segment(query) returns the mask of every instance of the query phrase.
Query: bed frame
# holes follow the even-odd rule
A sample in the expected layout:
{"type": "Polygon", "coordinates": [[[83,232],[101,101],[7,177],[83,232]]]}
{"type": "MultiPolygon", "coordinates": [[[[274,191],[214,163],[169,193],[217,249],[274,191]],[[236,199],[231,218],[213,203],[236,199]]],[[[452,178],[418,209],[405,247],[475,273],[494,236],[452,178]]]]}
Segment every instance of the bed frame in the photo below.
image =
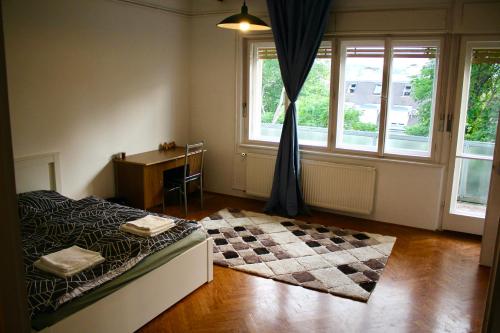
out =
{"type": "Polygon", "coordinates": [[[43,329],[40,333],[61,333],[65,332],[80,333],[89,333],[132,332],[138,329],[205,283],[213,280],[212,241],[210,238],[195,246],[158,268],[124,286],[124,287],[47,328],[43,329]]]}
{"type": "MultiPolygon", "coordinates": [[[[159,267],[125,285],[120,289],[54,324],[37,332],[44,333],[87,333],[134,332],[173,305],[188,295],[202,285],[213,280],[213,247],[211,238],[208,238],[159,267]]],[[[59,154],[55,153],[25,157],[16,159],[16,182],[23,191],[44,189],[57,190],[61,188],[58,163],[59,154]]]]}

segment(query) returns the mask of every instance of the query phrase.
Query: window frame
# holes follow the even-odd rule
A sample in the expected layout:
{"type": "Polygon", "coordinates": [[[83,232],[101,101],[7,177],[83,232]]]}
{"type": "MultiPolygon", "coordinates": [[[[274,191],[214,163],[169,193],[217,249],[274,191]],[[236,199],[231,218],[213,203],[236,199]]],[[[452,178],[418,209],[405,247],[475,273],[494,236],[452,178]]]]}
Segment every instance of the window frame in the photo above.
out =
{"type": "Polygon", "coordinates": [[[455,143],[456,157],[464,159],[472,159],[493,161],[494,157],[485,156],[476,154],[463,153],[467,118],[467,111],[470,91],[470,80],[472,64],[473,64],[472,59],[475,49],[496,49],[500,50],[500,42],[480,41],[470,41],[466,43],[465,60],[463,86],[461,91],[462,97],[460,101],[460,108],[458,111],[457,139],[455,143]],[[458,152],[459,147],[461,151],[458,152]]]}
{"type": "MultiPolygon", "coordinates": [[[[272,37],[264,37],[260,38],[243,38],[242,49],[243,60],[242,65],[243,69],[242,84],[241,122],[242,134],[240,141],[243,144],[264,147],[278,148],[279,142],[255,140],[250,140],[250,101],[251,95],[250,91],[251,87],[250,68],[252,61],[251,55],[253,54],[252,49],[252,43],[273,42],[272,37]]],[[[285,107],[288,103],[288,99],[285,95],[285,107]]]]}
{"type": "MultiPolygon", "coordinates": [[[[331,43],[332,51],[330,81],[330,95],[328,129],[328,140],[326,146],[318,146],[299,144],[299,149],[306,153],[344,157],[385,159],[399,161],[431,163],[439,163],[439,156],[442,139],[440,133],[444,132],[443,126],[444,113],[443,106],[447,103],[441,98],[444,83],[443,79],[447,75],[443,60],[448,51],[444,35],[427,35],[417,36],[395,35],[341,36],[325,35],[323,41],[331,43]],[[431,43],[437,45],[438,49],[436,77],[435,81],[433,118],[430,133],[431,139],[429,156],[405,155],[384,152],[386,132],[390,76],[392,61],[392,47],[395,42],[400,43],[431,43]],[[342,63],[340,48],[342,42],[370,43],[374,41],[384,41],[384,60],[382,80],[381,105],[378,143],[376,151],[367,151],[337,147],[337,116],[339,105],[339,97],[342,93],[342,89],[348,89],[340,83],[340,67],[342,63]]],[[[249,139],[249,128],[250,114],[249,109],[250,83],[250,53],[254,42],[273,42],[272,36],[267,36],[241,36],[242,64],[241,106],[240,113],[240,129],[238,133],[240,139],[238,145],[244,147],[276,150],[279,146],[279,142],[249,139]]],[[[287,108],[289,101],[285,95],[285,105],[287,108]]]]}
{"type": "MultiPolygon", "coordinates": [[[[393,45],[400,45],[426,43],[431,43],[436,45],[439,50],[437,58],[438,67],[436,73],[434,96],[440,96],[443,66],[441,66],[443,54],[442,50],[443,44],[443,37],[425,38],[410,38],[395,36],[384,38],[384,64],[382,78],[382,88],[381,95],[378,143],[376,151],[360,150],[337,146],[337,141],[338,135],[333,136],[333,153],[368,156],[382,158],[386,157],[398,160],[421,161],[436,161],[437,151],[437,135],[441,102],[439,98],[434,98],[434,110],[430,132],[431,139],[429,156],[409,155],[399,154],[384,152],[389,100],[389,91],[390,77],[392,62],[392,49],[393,45]]],[[[337,129],[338,125],[338,111],[341,103],[342,91],[344,88],[341,77],[345,63],[342,44],[360,44],[369,46],[370,42],[378,45],[382,40],[380,37],[374,36],[373,37],[345,38],[339,38],[335,48],[340,54],[333,55],[339,60],[333,74],[337,75],[333,84],[338,87],[339,93],[334,104],[337,108],[333,111],[335,120],[334,125],[335,126],[334,133],[338,133],[337,129]]]]}
{"type": "MultiPolygon", "coordinates": [[[[434,139],[437,134],[437,123],[439,122],[438,113],[439,115],[438,103],[439,89],[441,86],[441,72],[442,58],[441,60],[442,52],[442,45],[443,43],[438,40],[426,39],[428,40],[412,40],[393,38],[390,44],[390,52],[391,66],[392,64],[392,53],[393,47],[404,46],[418,46],[424,44],[427,46],[432,46],[437,48],[436,62],[435,77],[433,85],[432,109],[433,113],[429,131],[429,155],[418,155],[400,154],[392,152],[383,152],[383,155],[393,158],[396,156],[401,157],[405,157],[407,156],[413,158],[427,160],[432,160],[435,156],[435,152],[437,145],[434,139]]],[[[388,90],[386,97],[386,115],[387,115],[392,92],[388,90]]],[[[388,85],[391,85],[391,71],[388,74],[388,85]]],[[[384,136],[384,143],[386,138],[384,136]]],[[[387,133],[383,134],[387,136],[387,133]]]]}
{"type": "MultiPolygon", "coordinates": [[[[279,142],[269,141],[264,140],[250,139],[251,125],[251,114],[253,106],[251,103],[253,99],[252,92],[252,72],[254,69],[252,66],[254,62],[255,53],[254,48],[268,44],[273,44],[274,46],[274,41],[271,39],[258,39],[260,40],[255,40],[248,44],[247,55],[248,62],[246,68],[247,73],[246,78],[247,89],[246,96],[247,96],[245,108],[247,109],[245,117],[246,118],[245,125],[245,137],[248,143],[255,144],[261,144],[272,145],[277,147],[279,144],[279,142]]],[[[289,101],[285,93],[285,99],[284,101],[285,111],[288,106],[289,101]]]]}
{"type": "MultiPolygon", "coordinates": [[[[243,109],[242,113],[243,121],[243,137],[241,141],[244,144],[265,147],[279,147],[279,142],[268,141],[262,140],[250,139],[250,132],[251,92],[250,92],[252,84],[251,73],[251,68],[253,61],[253,50],[255,45],[266,43],[274,43],[273,37],[265,37],[261,38],[244,38],[243,43],[243,86],[243,101],[242,105],[243,109]]],[[[334,39],[326,36],[322,39],[322,43],[330,43],[332,50],[330,73],[330,89],[329,112],[327,138],[326,146],[299,144],[299,148],[302,150],[316,151],[325,153],[331,151],[331,128],[332,98],[332,76],[334,53],[334,39]]],[[[285,111],[289,105],[289,100],[285,93],[285,111]]]]}
{"type": "MultiPolygon", "coordinates": [[[[464,104],[468,103],[469,85],[464,82],[470,80],[470,52],[475,48],[489,48],[496,45],[500,46],[500,35],[482,35],[472,36],[462,36],[459,40],[459,44],[457,48],[458,58],[458,63],[455,69],[457,74],[449,83],[449,88],[454,90],[450,111],[449,122],[450,134],[449,149],[445,155],[448,160],[448,172],[444,183],[445,185],[443,195],[445,204],[443,208],[443,228],[447,230],[453,230],[470,233],[481,234],[484,226],[484,218],[480,218],[471,214],[467,214],[457,211],[456,206],[456,200],[458,192],[458,181],[455,186],[455,179],[458,179],[457,171],[459,171],[457,164],[457,159],[465,159],[469,157],[463,155],[457,156],[457,151],[458,147],[464,147],[458,142],[464,134],[460,129],[461,125],[466,117],[466,112],[461,112],[464,107],[464,104]]],[[[498,136],[500,128],[496,130],[498,136]]]]}
{"type": "MultiPolygon", "coordinates": [[[[376,151],[368,150],[354,149],[346,147],[339,147],[337,144],[338,139],[343,137],[338,135],[339,121],[338,113],[342,103],[344,102],[344,96],[346,95],[345,86],[345,81],[343,77],[344,72],[345,60],[344,44],[370,46],[380,46],[381,42],[385,48],[385,39],[378,37],[380,38],[338,38],[335,50],[337,51],[335,56],[338,60],[334,69],[334,73],[336,74],[334,84],[337,88],[338,93],[335,97],[334,105],[336,106],[332,116],[334,121],[334,129],[332,145],[332,151],[343,154],[356,155],[376,156],[378,148],[380,144],[380,138],[382,118],[383,98],[382,98],[384,91],[384,73],[382,77],[381,108],[379,128],[379,136],[376,151]]],[[[385,60],[383,72],[385,73],[385,60]]]]}

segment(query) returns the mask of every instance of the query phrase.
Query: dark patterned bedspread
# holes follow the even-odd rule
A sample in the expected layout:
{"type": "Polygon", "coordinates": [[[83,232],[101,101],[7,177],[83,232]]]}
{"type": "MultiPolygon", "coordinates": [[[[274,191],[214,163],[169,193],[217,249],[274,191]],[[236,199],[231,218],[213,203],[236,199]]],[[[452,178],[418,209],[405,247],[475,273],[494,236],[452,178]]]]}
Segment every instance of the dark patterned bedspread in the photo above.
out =
{"type": "Polygon", "coordinates": [[[115,204],[95,197],[91,197],[76,201],[72,200],[52,191],[35,191],[18,195],[19,210],[21,219],[22,237],[30,315],[56,310],[59,306],[122,274],[149,255],[187,236],[200,227],[196,222],[174,218],[176,226],[157,236],[150,238],[139,237],[120,231],[119,226],[125,222],[137,219],[151,213],[141,210],[115,204]],[[99,252],[105,259],[104,263],[66,279],[60,278],[35,268],[33,264],[40,256],[64,249],[73,245],[99,252]]]}

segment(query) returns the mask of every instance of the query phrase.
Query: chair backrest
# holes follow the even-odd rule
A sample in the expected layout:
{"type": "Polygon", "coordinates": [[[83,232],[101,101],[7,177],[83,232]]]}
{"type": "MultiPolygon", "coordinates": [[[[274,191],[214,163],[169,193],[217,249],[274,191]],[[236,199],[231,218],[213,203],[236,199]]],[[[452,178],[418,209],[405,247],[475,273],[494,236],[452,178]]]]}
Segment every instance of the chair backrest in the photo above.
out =
{"type": "MultiPolygon", "coordinates": [[[[185,148],[184,176],[184,179],[197,177],[201,175],[203,171],[204,159],[204,142],[202,141],[197,143],[191,144],[187,144],[185,148]],[[194,154],[199,155],[199,170],[193,173],[194,167],[190,170],[189,160],[189,156],[194,154]]],[[[190,159],[196,161],[195,156],[190,159]]]]}

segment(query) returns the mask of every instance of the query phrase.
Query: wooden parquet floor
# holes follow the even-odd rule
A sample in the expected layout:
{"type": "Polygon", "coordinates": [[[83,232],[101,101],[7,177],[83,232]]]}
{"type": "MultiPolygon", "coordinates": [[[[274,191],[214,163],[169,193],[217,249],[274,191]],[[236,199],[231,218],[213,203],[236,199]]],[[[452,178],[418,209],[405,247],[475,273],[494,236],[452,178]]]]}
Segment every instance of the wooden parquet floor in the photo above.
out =
{"type": "MultiPolygon", "coordinates": [[[[214,266],[214,281],[203,286],[140,329],[140,333],[165,332],[179,333],[184,332],[351,332],[479,332],[484,310],[489,274],[489,269],[478,265],[480,249],[480,238],[456,233],[444,232],[434,232],[314,211],[313,216],[301,218],[306,221],[399,237],[387,266],[368,303],[363,303],[247,274],[230,269],[214,266]]],[[[188,218],[199,219],[225,207],[232,207],[258,211],[262,210],[263,202],[207,193],[205,200],[205,209],[200,210],[195,198],[190,200],[188,218]]],[[[179,216],[180,212],[175,204],[167,207],[167,214],[179,216]]]]}

